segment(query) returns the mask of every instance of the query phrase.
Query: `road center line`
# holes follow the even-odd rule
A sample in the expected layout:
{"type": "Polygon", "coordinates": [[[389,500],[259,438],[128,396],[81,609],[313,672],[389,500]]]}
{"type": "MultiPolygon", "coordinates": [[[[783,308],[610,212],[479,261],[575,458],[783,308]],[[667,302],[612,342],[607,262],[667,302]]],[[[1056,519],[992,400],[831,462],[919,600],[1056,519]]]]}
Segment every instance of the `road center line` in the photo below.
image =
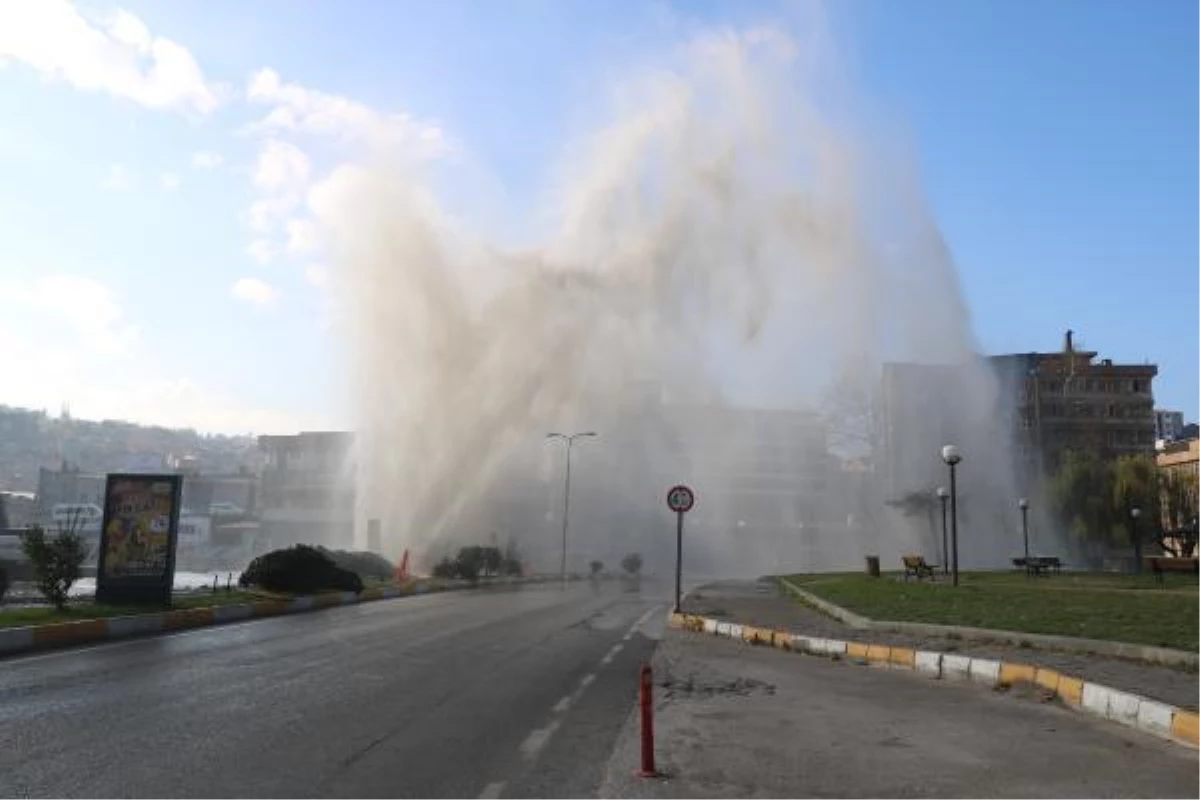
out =
{"type": "Polygon", "coordinates": [[[500,797],[506,783],[505,781],[499,781],[487,784],[478,797],[485,800],[493,800],[500,797]]]}
{"type": "Polygon", "coordinates": [[[547,742],[559,726],[559,721],[553,721],[546,726],[533,731],[522,743],[519,748],[520,751],[525,758],[530,760],[534,759],[545,746],[547,742]]]}
{"type": "Polygon", "coordinates": [[[581,679],[580,684],[580,690],[584,689],[594,681],[596,677],[594,673],[591,673],[586,675],[581,679]]]}
{"type": "Polygon", "coordinates": [[[605,665],[610,664],[613,660],[623,649],[624,645],[619,643],[612,647],[608,653],[601,659],[601,664],[605,665]]]}
{"type": "Polygon", "coordinates": [[[573,700],[573,696],[569,695],[559,700],[552,709],[556,713],[563,713],[569,708],[573,700]]]}

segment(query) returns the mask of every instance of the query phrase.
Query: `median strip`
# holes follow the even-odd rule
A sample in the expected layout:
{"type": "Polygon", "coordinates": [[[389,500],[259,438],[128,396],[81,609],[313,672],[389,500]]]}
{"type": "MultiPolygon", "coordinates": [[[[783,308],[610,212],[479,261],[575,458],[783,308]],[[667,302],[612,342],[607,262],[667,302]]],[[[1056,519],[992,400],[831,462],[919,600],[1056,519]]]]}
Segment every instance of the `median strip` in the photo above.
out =
{"type": "Polygon", "coordinates": [[[1020,685],[1035,686],[1057,698],[1067,707],[1194,748],[1199,746],[1197,713],[1050,670],[1024,664],[861,642],[847,642],[809,637],[790,632],[727,623],[700,616],[671,612],[669,627],[689,632],[708,634],[752,644],[764,644],[792,652],[829,657],[845,657],[864,664],[914,671],[933,678],[969,680],[998,690],[1020,685]]]}
{"type": "MultiPolygon", "coordinates": [[[[293,598],[174,609],[142,614],[90,618],[16,627],[0,627],[0,657],[31,651],[86,644],[205,627],[231,622],[311,611],[429,593],[487,587],[490,583],[454,585],[421,581],[403,586],[372,587],[359,594],[351,592],[338,592],[293,598]]],[[[540,577],[519,581],[507,580],[496,585],[542,582],[540,577]]]]}

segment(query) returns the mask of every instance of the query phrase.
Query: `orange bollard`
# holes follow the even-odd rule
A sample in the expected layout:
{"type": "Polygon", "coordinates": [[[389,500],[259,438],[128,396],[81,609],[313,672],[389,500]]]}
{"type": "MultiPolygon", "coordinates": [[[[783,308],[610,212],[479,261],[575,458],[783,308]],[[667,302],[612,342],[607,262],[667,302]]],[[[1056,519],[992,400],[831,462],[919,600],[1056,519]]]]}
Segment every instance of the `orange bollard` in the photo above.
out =
{"type": "Polygon", "coordinates": [[[652,683],[652,673],[651,668],[647,663],[641,667],[640,677],[641,745],[641,768],[636,774],[640,777],[645,777],[649,778],[658,776],[655,766],[654,749],[652,683]]]}

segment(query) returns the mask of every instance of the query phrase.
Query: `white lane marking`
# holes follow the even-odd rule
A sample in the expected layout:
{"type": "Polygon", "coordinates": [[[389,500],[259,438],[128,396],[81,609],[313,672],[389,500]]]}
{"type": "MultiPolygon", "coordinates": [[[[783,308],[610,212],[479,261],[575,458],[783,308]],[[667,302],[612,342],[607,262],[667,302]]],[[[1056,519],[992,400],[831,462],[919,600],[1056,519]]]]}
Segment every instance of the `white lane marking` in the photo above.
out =
{"type": "Polygon", "coordinates": [[[563,713],[568,709],[573,701],[573,697],[569,695],[559,700],[552,709],[556,713],[563,713]]]}
{"type": "Polygon", "coordinates": [[[487,784],[478,797],[485,800],[494,800],[500,797],[506,784],[505,780],[487,784]]]}
{"type": "Polygon", "coordinates": [[[624,645],[619,643],[612,647],[608,653],[601,659],[601,664],[605,665],[610,664],[613,660],[623,649],[624,645]]]}
{"type": "Polygon", "coordinates": [[[559,721],[553,721],[545,727],[535,730],[523,741],[519,748],[520,751],[525,758],[530,760],[534,759],[545,746],[547,742],[559,726],[559,721]]]}
{"type": "Polygon", "coordinates": [[[633,629],[635,629],[641,625],[646,621],[658,610],[659,606],[656,606],[646,611],[634,624],[633,629]]]}
{"type": "Polygon", "coordinates": [[[587,674],[581,679],[580,684],[580,688],[581,690],[585,688],[593,682],[596,678],[595,674],[587,674]]]}

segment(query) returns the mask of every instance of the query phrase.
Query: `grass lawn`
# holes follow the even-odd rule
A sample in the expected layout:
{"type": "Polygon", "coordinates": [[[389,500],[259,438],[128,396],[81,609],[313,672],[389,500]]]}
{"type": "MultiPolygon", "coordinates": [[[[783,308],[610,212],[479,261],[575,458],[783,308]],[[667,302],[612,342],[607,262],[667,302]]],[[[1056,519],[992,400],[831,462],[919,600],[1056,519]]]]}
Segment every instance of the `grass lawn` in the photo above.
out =
{"type": "Polygon", "coordinates": [[[1129,576],[1105,573],[1078,573],[1032,579],[1017,572],[963,573],[957,590],[942,578],[939,583],[900,581],[895,573],[872,578],[862,573],[788,576],[789,580],[822,598],[868,618],[966,626],[1137,643],[1196,652],[1200,645],[1197,582],[1191,575],[1169,575],[1166,589],[1157,588],[1151,576],[1129,576]]]}
{"type": "MultiPolygon", "coordinates": [[[[47,606],[0,608],[0,628],[15,627],[149,613],[164,610],[158,607],[98,605],[92,602],[80,599],[73,602],[61,612],[47,606]]],[[[171,609],[183,609],[243,603],[269,599],[283,599],[283,596],[257,591],[235,590],[229,593],[222,590],[216,593],[192,593],[174,596],[171,609]]]]}

